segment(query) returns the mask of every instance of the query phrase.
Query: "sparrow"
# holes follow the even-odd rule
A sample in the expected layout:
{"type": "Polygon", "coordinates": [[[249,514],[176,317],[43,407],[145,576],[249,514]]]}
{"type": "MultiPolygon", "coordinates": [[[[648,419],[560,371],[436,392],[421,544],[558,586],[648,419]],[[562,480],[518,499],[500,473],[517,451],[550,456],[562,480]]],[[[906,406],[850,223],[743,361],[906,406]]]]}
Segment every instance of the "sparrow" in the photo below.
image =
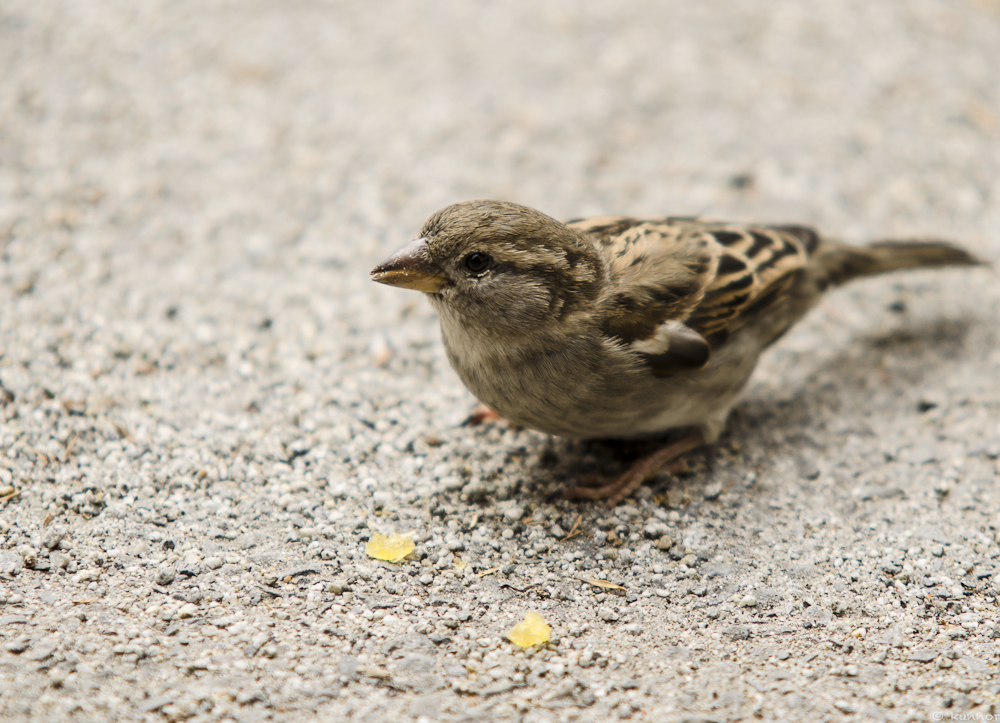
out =
{"type": "Polygon", "coordinates": [[[778,339],[831,288],[855,278],[911,268],[978,265],[982,262],[958,247],[936,240],[881,242],[858,248],[822,238],[814,229],[794,225],[744,225],[679,217],[649,219],[606,216],[560,222],[532,208],[504,201],[478,200],[453,204],[433,214],[415,239],[370,272],[376,282],[424,292],[438,315],[448,359],[466,387],[487,407],[516,425],[571,439],[642,438],[686,429],[682,437],[634,463],[620,478],[599,487],[576,486],[565,490],[568,498],[605,499],[610,508],[618,504],[652,476],[681,462],[680,456],[697,447],[717,441],[763,350],[778,339]]]}

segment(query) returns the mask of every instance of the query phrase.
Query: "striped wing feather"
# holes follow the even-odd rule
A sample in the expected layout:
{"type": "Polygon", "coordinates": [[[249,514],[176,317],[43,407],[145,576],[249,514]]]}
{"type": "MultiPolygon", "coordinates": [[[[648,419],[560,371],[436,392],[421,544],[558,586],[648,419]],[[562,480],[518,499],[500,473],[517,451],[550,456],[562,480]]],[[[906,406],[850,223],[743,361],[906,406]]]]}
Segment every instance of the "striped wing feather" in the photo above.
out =
{"type": "Polygon", "coordinates": [[[571,221],[568,225],[591,236],[606,255],[613,289],[605,301],[604,332],[642,350],[654,372],[662,375],[700,368],[707,362],[708,347],[723,343],[727,337],[786,293],[819,240],[813,230],[794,226],[745,226],[703,222],[687,218],[672,218],[651,221],[618,217],[601,217],[571,221]],[[680,342],[672,346],[689,351],[681,359],[656,354],[654,346],[659,338],[667,348],[671,339],[680,342]],[[704,359],[690,353],[692,336],[706,339],[704,359]]]}
{"type": "Polygon", "coordinates": [[[714,239],[718,260],[715,276],[705,292],[703,299],[685,323],[712,341],[719,343],[770,305],[789,289],[795,278],[795,273],[807,263],[809,247],[815,247],[815,233],[810,236],[801,233],[808,230],[792,227],[743,227],[710,225],[705,227],[702,233],[714,239]]]}

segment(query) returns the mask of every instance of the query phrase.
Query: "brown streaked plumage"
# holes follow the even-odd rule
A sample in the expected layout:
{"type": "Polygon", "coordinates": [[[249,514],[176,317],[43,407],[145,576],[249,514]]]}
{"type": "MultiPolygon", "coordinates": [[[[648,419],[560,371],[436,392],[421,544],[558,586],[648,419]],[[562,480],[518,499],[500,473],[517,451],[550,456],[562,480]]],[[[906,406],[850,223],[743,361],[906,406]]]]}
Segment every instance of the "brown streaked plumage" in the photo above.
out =
{"type": "Polygon", "coordinates": [[[814,230],[796,226],[738,225],[678,217],[651,220],[616,217],[577,219],[564,224],[527,207],[501,201],[472,201],[449,206],[430,217],[419,238],[373,270],[374,281],[425,291],[440,316],[447,356],[465,384],[485,405],[516,424],[569,438],[629,438],[653,435],[679,428],[694,428],[685,438],[642,460],[616,482],[598,489],[572,488],[570,496],[607,499],[612,506],[685,451],[717,440],[762,351],[804,315],[828,288],[855,278],[899,269],[981,263],[961,249],[939,241],[911,241],[852,247],[821,239],[814,230]]]}

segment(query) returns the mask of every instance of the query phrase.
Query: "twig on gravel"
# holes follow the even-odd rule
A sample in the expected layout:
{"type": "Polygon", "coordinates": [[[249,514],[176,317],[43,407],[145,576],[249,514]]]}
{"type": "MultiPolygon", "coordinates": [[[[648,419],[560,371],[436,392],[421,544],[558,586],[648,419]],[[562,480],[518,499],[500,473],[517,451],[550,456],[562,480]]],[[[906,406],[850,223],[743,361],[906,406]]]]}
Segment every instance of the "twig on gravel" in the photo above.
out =
{"type": "Polygon", "coordinates": [[[135,442],[134,438],[123,423],[119,422],[114,422],[112,425],[115,430],[118,434],[120,438],[126,439],[135,442]]]}
{"type": "Polygon", "coordinates": [[[6,502],[15,497],[21,494],[25,490],[21,489],[7,495],[3,497],[0,497],[0,502],[6,502]]]}
{"type": "Polygon", "coordinates": [[[627,590],[624,586],[616,584],[606,580],[594,578],[576,578],[595,587],[614,590],[627,590]]]}
{"type": "Polygon", "coordinates": [[[522,589],[515,587],[507,582],[500,585],[501,588],[508,588],[522,594],[528,593],[534,589],[541,593],[548,594],[544,587],[540,585],[529,585],[522,589]]]}
{"type": "Polygon", "coordinates": [[[570,531],[566,536],[559,540],[560,542],[564,542],[569,540],[583,533],[583,531],[577,532],[582,520],[582,513],[579,513],[570,531]]]}

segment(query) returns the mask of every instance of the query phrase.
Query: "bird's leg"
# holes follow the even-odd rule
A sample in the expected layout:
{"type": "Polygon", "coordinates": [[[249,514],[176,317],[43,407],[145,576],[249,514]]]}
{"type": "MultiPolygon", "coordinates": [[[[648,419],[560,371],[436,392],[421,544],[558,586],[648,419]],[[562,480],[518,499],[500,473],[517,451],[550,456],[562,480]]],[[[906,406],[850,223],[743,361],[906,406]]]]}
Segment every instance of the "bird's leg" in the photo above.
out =
{"type": "Polygon", "coordinates": [[[605,499],[608,508],[613,508],[637,489],[645,480],[662,471],[680,471],[682,465],[686,466],[683,460],[676,459],[681,455],[704,444],[703,434],[699,431],[694,431],[686,436],[635,462],[630,469],[613,482],[597,488],[578,486],[565,489],[564,495],[570,499],[605,499]]]}
{"type": "MultiPolygon", "coordinates": [[[[594,488],[610,486],[612,482],[621,478],[595,472],[587,472],[576,476],[577,487],[590,488],[594,488]]],[[[658,473],[681,474],[690,471],[690,467],[686,459],[682,458],[677,458],[667,462],[657,471],[658,473]]]]}

